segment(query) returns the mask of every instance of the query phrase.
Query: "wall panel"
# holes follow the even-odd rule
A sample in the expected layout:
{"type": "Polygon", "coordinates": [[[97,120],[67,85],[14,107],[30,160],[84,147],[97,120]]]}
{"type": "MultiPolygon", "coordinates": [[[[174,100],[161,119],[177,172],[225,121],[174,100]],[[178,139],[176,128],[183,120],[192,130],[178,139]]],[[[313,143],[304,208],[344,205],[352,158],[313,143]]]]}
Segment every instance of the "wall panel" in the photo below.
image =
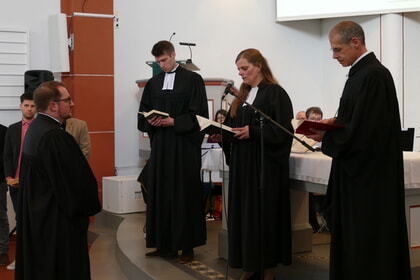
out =
{"type": "Polygon", "coordinates": [[[115,164],[114,155],[114,48],[113,18],[100,18],[93,16],[84,17],[74,16],[74,12],[94,14],[113,14],[113,0],[105,0],[88,1],[80,0],[61,0],[61,12],[68,14],[68,33],[73,39],[73,47],[70,51],[70,73],[62,73],[62,79],[70,91],[75,102],[74,117],[82,119],[87,121],[92,144],[92,154],[89,161],[98,182],[100,197],[102,192],[102,177],[114,175],[115,164]]]}

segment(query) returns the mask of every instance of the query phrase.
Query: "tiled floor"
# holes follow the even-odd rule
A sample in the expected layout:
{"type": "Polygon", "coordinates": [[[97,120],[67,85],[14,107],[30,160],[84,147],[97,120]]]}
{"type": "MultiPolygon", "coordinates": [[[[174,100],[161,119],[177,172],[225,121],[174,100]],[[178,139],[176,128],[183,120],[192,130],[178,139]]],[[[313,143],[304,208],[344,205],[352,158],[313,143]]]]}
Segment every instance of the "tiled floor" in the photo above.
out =
{"type": "MultiPolygon", "coordinates": [[[[145,217],[145,213],[138,213],[122,215],[116,215],[103,212],[99,214],[90,228],[92,238],[96,238],[90,250],[92,273],[92,280],[120,280],[157,279],[186,280],[193,279],[206,280],[210,279],[223,280],[239,279],[243,271],[229,268],[226,261],[218,256],[218,236],[221,226],[221,221],[207,221],[208,238],[207,244],[201,247],[195,248],[195,260],[192,264],[183,265],[178,263],[176,258],[145,258],[144,253],[151,249],[146,249],[143,228],[145,217]]],[[[312,252],[293,255],[292,264],[288,266],[279,265],[276,270],[276,279],[289,280],[328,280],[329,246],[330,236],[328,232],[323,232],[315,236],[314,234],[312,252]]],[[[420,280],[420,267],[416,267],[412,269],[412,280],[420,280]]]]}
{"type": "MultiPolygon", "coordinates": [[[[150,249],[145,249],[145,242],[143,230],[145,219],[145,213],[138,213],[122,215],[116,215],[103,212],[96,216],[95,222],[91,224],[89,234],[91,268],[92,280],[144,280],[149,279],[168,280],[188,280],[192,279],[207,280],[225,280],[238,279],[243,271],[236,269],[230,269],[224,259],[218,257],[218,234],[221,227],[221,221],[207,221],[208,238],[207,244],[195,249],[195,260],[192,264],[183,265],[178,263],[176,258],[145,258],[144,253],[150,249]]],[[[329,232],[323,232],[313,237],[313,248],[312,252],[293,255],[293,263],[289,266],[279,265],[276,270],[276,278],[284,280],[328,280],[329,246],[329,232]]],[[[0,270],[0,280],[13,279],[13,272],[6,271],[4,266],[0,270]]],[[[412,280],[420,280],[420,267],[416,267],[412,269],[412,280]]]]}
{"type": "MultiPolygon", "coordinates": [[[[173,280],[198,279],[238,279],[243,271],[229,268],[226,261],[218,256],[218,233],[221,227],[221,221],[207,221],[208,238],[207,244],[195,249],[195,260],[192,264],[183,265],[178,263],[176,258],[145,258],[144,253],[150,249],[145,248],[144,235],[142,231],[145,219],[145,214],[141,213],[118,215],[102,213],[91,227],[91,231],[100,235],[112,226],[102,224],[110,218],[122,218],[121,225],[117,220],[116,244],[112,245],[112,237],[109,242],[98,237],[91,249],[92,280],[108,280],[129,279],[169,279],[173,280]],[[116,268],[111,264],[102,264],[104,260],[110,262],[111,257],[116,254],[116,268]],[[127,275],[118,277],[111,274],[115,271],[127,275]],[[100,246],[97,241],[102,242],[100,246]]],[[[279,265],[276,270],[277,279],[294,280],[315,280],[328,279],[328,266],[329,234],[324,232],[314,237],[313,251],[308,253],[294,255],[292,265],[288,266],[279,265]]],[[[111,238],[113,233],[106,233],[111,238]]]]}
{"type": "Polygon", "coordinates": [[[121,270],[120,266],[116,258],[116,249],[117,245],[116,240],[116,231],[118,224],[114,226],[107,224],[101,224],[96,222],[96,223],[92,225],[89,234],[89,239],[94,240],[89,250],[90,258],[92,280],[125,280],[127,279],[121,270]]]}

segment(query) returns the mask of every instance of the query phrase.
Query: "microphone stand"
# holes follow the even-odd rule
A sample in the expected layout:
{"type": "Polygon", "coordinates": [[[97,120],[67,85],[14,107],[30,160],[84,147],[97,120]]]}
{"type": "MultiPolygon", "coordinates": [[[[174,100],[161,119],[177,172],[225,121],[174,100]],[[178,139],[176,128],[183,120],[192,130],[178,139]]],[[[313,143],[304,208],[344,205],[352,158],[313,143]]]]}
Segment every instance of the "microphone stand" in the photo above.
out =
{"type": "Polygon", "coordinates": [[[264,120],[267,120],[291,136],[314,153],[315,149],[305,142],[297,137],[291,132],[283,126],[274,120],[269,116],[233,92],[229,90],[227,93],[232,95],[248,106],[252,109],[259,114],[260,134],[261,139],[260,150],[261,156],[260,187],[259,185],[260,193],[260,207],[259,211],[260,221],[260,248],[261,252],[260,263],[260,269],[261,279],[264,279],[264,269],[263,265],[264,253],[264,248],[263,244],[264,240],[263,236],[264,222],[263,208],[264,200],[264,141],[263,128],[264,124],[264,120]]]}
{"type": "MultiPolygon", "coordinates": [[[[265,168],[264,159],[264,135],[263,131],[264,121],[265,118],[259,111],[260,115],[259,121],[260,129],[260,150],[261,156],[260,154],[261,160],[260,158],[261,163],[260,178],[260,205],[259,209],[260,213],[259,212],[260,220],[260,255],[261,253],[260,262],[260,269],[261,269],[260,273],[261,275],[260,279],[264,279],[264,248],[263,244],[264,240],[264,217],[263,213],[264,195],[264,177],[265,179],[264,172],[265,168]]],[[[245,103],[249,106],[253,106],[249,108],[256,110],[254,109],[257,109],[252,105],[245,101],[245,103]]]]}

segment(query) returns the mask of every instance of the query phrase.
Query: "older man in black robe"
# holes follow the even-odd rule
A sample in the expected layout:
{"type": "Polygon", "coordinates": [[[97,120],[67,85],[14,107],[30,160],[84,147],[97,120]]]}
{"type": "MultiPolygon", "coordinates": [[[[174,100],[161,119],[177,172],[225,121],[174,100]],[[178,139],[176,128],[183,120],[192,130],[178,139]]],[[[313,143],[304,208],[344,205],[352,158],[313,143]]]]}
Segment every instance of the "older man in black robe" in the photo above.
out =
{"type": "Polygon", "coordinates": [[[88,252],[87,233],[89,221],[89,217],[99,212],[101,208],[98,197],[97,182],[84,156],[74,138],[60,127],[64,119],[70,117],[70,112],[74,104],[64,84],[54,81],[42,83],[34,93],[34,99],[38,115],[29,127],[23,144],[20,180],[19,205],[20,209],[17,221],[17,243],[15,280],[44,280],[71,279],[86,280],[90,279],[90,268],[88,252]]]}
{"type": "Polygon", "coordinates": [[[371,279],[391,280],[398,279],[411,279],[407,231],[404,200],[403,158],[399,140],[401,128],[398,102],[393,79],[389,71],[376,59],[375,55],[366,49],[363,29],[355,22],[346,21],[338,24],[330,31],[329,38],[334,59],[344,66],[351,66],[340,102],[337,117],[325,121],[342,125],[346,128],[328,132],[316,131],[312,138],[323,141],[322,151],[333,158],[327,194],[331,212],[330,225],[331,233],[330,280],[371,279]]]}
{"type": "Polygon", "coordinates": [[[146,239],[146,247],[158,249],[147,253],[146,257],[176,255],[178,250],[183,250],[179,262],[184,263],[191,262],[193,258],[193,248],[206,244],[206,230],[202,188],[200,179],[201,159],[201,144],[204,136],[200,131],[196,115],[208,117],[208,107],[204,82],[200,75],[180,67],[175,60],[175,51],[173,45],[167,41],[160,41],[153,46],[152,53],[163,72],[156,75],[147,82],[140,103],[139,112],[147,112],[153,109],[169,113],[169,117],[156,116],[151,118],[145,118],[142,114],[138,114],[138,129],[149,134],[150,140],[151,154],[148,164],[148,185],[146,226],[147,230],[146,239]]]}

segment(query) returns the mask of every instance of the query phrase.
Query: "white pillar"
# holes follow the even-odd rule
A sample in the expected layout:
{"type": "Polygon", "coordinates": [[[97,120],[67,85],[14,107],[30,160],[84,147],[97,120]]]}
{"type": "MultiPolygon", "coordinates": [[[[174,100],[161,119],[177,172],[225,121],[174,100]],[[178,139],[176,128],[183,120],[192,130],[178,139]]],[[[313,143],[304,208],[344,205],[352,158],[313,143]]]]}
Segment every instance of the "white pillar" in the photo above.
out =
{"type": "Polygon", "coordinates": [[[385,14],[381,16],[381,61],[390,71],[394,80],[397,92],[397,96],[399,101],[400,113],[402,121],[404,120],[403,100],[404,94],[404,90],[403,63],[404,59],[403,38],[403,16],[400,14],[385,14]]]}

